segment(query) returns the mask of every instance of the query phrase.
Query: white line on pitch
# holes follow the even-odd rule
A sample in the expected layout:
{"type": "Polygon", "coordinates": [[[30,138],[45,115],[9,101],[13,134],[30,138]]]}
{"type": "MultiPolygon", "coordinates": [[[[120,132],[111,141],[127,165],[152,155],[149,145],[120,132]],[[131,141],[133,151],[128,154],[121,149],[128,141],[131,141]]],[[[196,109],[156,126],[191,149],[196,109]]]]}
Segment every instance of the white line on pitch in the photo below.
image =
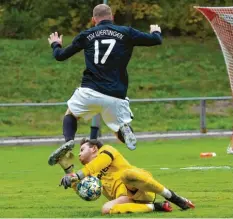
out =
{"type": "Polygon", "coordinates": [[[168,170],[204,170],[219,169],[226,169],[228,170],[233,169],[233,167],[227,166],[195,166],[187,167],[175,168],[163,167],[157,168],[159,167],[153,168],[153,166],[149,166],[151,167],[145,167],[143,168],[149,169],[153,169],[168,170]]]}

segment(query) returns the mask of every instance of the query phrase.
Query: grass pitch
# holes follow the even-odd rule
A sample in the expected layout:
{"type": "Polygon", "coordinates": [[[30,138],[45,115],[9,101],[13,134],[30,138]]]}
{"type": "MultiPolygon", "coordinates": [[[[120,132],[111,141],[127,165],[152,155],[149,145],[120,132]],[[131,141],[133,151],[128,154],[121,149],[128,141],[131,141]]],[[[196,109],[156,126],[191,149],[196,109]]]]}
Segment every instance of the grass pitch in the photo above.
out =
{"type": "MultiPolygon", "coordinates": [[[[154,213],[102,216],[100,212],[102,204],[107,200],[103,197],[93,202],[86,202],[82,200],[71,190],[64,190],[58,186],[60,178],[64,175],[62,170],[57,166],[53,167],[47,166],[47,159],[49,155],[57,146],[7,147],[0,147],[0,152],[1,156],[0,163],[1,168],[0,173],[0,217],[5,218],[49,218],[108,217],[145,217],[150,218],[154,217],[161,218],[228,218],[233,216],[232,208],[233,204],[232,191],[233,193],[233,155],[226,155],[226,148],[229,138],[211,138],[206,139],[164,140],[149,142],[139,142],[137,150],[132,152],[125,148],[124,144],[114,144],[125,156],[132,164],[145,169],[151,171],[155,178],[167,187],[172,189],[179,194],[192,200],[196,205],[196,209],[187,211],[180,211],[175,205],[172,213],[154,213]],[[200,158],[199,153],[210,151],[216,152],[217,156],[212,158],[200,158]]],[[[79,147],[77,145],[74,151],[77,155],[79,147]]],[[[163,199],[158,196],[158,201],[163,199]]],[[[77,168],[81,166],[77,163],[77,168]]]]}
{"type": "MultiPolygon", "coordinates": [[[[128,66],[129,78],[129,87],[127,95],[130,99],[139,98],[160,98],[218,96],[229,96],[231,92],[225,62],[217,38],[215,37],[202,41],[191,37],[170,37],[164,38],[162,46],[150,47],[139,47],[134,49],[132,58],[128,66]]],[[[45,102],[66,102],[80,83],[85,66],[83,51],[65,62],[58,62],[53,59],[51,49],[48,43],[46,38],[31,40],[18,40],[0,39],[0,50],[4,48],[4,52],[0,52],[0,64],[1,68],[0,81],[1,92],[0,97],[0,103],[45,102]]],[[[155,131],[159,132],[174,131],[199,130],[200,118],[199,101],[173,101],[171,102],[141,103],[132,103],[131,108],[135,118],[132,124],[135,132],[155,131]]],[[[68,106],[30,107],[0,107],[0,137],[29,136],[46,136],[61,135],[63,116],[68,106]]],[[[206,121],[208,130],[215,129],[231,130],[233,122],[232,118],[233,112],[231,101],[206,101],[206,121]]],[[[80,119],[78,131],[79,134],[90,133],[90,122],[85,123],[80,119]]],[[[64,37],[64,46],[68,45],[74,37],[64,37]]],[[[102,133],[109,133],[109,128],[102,123],[102,133]]]]}

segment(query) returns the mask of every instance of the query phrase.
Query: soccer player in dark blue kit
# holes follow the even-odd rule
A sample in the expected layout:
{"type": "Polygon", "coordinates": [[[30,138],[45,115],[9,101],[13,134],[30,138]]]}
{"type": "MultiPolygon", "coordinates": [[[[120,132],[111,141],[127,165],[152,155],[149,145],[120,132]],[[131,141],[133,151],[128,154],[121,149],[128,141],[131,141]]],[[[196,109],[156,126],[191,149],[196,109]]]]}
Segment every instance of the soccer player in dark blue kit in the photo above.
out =
{"type": "Polygon", "coordinates": [[[152,46],[162,44],[161,29],[158,25],[150,25],[150,33],[146,33],[126,26],[120,26],[113,24],[113,18],[111,9],[108,5],[100,4],[93,9],[93,15],[92,20],[95,26],[78,34],[67,48],[62,48],[62,35],[59,36],[57,32],[51,34],[48,40],[53,50],[53,55],[57,61],[63,61],[84,49],[86,68],[83,73],[81,87],[77,88],[71,98],[67,101],[68,107],[63,122],[63,132],[66,143],[56,150],[49,158],[49,164],[52,165],[56,164],[59,157],[74,147],[74,137],[77,130],[77,122],[79,118],[90,119],[97,114],[100,113],[104,121],[109,128],[114,131],[117,137],[131,150],[136,149],[136,139],[130,124],[133,118],[129,105],[129,101],[127,97],[128,79],[127,66],[135,46],[152,46]]]}

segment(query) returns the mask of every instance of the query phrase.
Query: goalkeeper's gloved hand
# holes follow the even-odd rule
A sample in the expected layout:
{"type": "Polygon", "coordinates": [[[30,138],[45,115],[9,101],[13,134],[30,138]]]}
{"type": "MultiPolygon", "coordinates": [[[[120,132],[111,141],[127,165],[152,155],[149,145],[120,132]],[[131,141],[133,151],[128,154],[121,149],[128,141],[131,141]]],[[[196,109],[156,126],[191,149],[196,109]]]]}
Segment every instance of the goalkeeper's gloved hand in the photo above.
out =
{"type": "Polygon", "coordinates": [[[70,173],[72,174],[68,174],[63,177],[60,182],[60,186],[63,186],[64,188],[65,189],[70,188],[72,187],[72,183],[75,182],[77,183],[79,180],[78,176],[74,173],[70,173]]]}

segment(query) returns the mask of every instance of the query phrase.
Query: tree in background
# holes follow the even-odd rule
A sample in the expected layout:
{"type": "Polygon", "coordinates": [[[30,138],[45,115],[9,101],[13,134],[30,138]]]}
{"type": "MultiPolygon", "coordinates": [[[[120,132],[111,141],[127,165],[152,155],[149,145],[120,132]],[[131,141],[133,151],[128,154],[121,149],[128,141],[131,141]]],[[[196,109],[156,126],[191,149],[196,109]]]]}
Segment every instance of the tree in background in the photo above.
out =
{"type": "MultiPolygon", "coordinates": [[[[67,35],[75,35],[82,30],[91,26],[91,22],[92,10],[94,6],[103,2],[102,0],[48,0],[44,1],[32,0],[2,0],[0,7],[0,37],[19,38],[32,38],[45,35],[56,30],[67,35]]],[[[151,23],[157,23],[162,26],[163,34],[168,35],[173,35],[177,36],[184,35],[190,35],[204,38],[205,37],[213,34],[212,30],[202,16],[194,10],[193,5],[216,6],[230,6],[233,2],[230,0],[159,0],[109,0],[108,2],[112,9],[115,17],[116,24],[129,25],[144,30],[151,23]]]]}

